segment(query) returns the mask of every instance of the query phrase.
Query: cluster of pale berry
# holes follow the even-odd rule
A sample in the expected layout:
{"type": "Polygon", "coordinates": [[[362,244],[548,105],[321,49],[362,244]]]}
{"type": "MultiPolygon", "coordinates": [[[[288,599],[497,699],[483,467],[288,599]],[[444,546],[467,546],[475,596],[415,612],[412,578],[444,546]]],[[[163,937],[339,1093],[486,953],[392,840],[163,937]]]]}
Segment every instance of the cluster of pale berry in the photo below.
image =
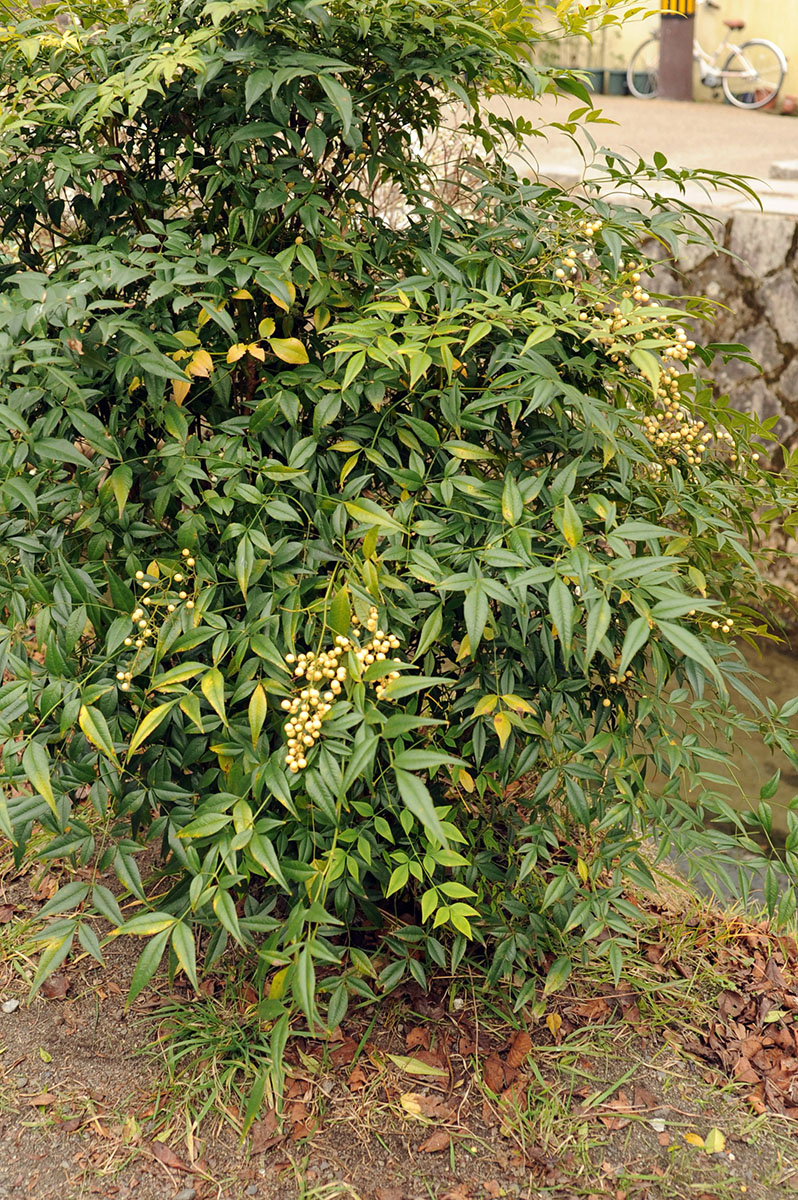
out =
{"type": "Polygon", "coordinates": [[[128,691],[134,675],[136,663],[140,652],[157,637],[158,627],[154,620],[160,615],[167,615],[175,612],[180,602],[190,611],[195,605],[184,585],[195,564],[195,559],[186,547],[182,552],[184,570],[177,571],[166,579],[148,576],[141,570],[136,570],[134,579],[145,593],[140,603],[131,614],[133,629],[130,636],[124,639],[124,646],[133,649],[137,652],[128,668],[117,672],[116,678],[122,691],[128,691]],[[174,591],[172,585],[177,585],[178,591],[174,591]]]}
{"type": "Polygon", "coordinates": [[[684,362],[688,359],[690,353],[695,347],[695,342],[691,339],[689,339],[683,327],[677,326],[674,332],[674,341],[672,345],[666,347],[662,352],[663,358],[684,362]]]}
{"type": "MultiPolygon", "coordinates": [[[[734,625],[734,619],[730,616],[722,616],[718,619],[714,619],[709,623],[712,630],[722,632],[727,634],[731,632],[734,625]]],[[[692,617],[697,616],[697,610],[691,609],[688,615],[692,617]]]]}
{"type": "Polygon", "coordinates": [[[705,431],[704,421],[695,421],[686,408],[675,399],[663,398],[663,411],[655,411],[643,418],[644,433],[651,446],[660,451],[664,451],[663,460],[667,465],[677,465],[676,453],[683,453],[689,465],[699,464],[702,456],[707,450],[713,435],[705,431]]]}
{"type": "MultiPolygon", "coordinates": [[[[294,677],[306,683],[297,696],[281,701],[281,707],[288,715],[284,726],[287,748],[285,760],[288,769],[295,774],[307,766],[307,754],[320,738],[323,720],[342,691],[349,670],[341,661],[350,651],[363,667],[387,660],[389,652],[400,648],[399,638],[379,628],[377,609],[371,607],[365,629],[373,636],[361,645],[357,640],[362,634],[359,617],[352,617],[352,636],[336,635],[334,645],[327,651],[285,655],[285,662],[292,667],[294,677]]],[[[381,680],[376,682],[375,693],[379,700],[384,697],[385,685],[381,680]]],[[[387,680],[399,678],[399,671],[388,672],[387,680]]]]}

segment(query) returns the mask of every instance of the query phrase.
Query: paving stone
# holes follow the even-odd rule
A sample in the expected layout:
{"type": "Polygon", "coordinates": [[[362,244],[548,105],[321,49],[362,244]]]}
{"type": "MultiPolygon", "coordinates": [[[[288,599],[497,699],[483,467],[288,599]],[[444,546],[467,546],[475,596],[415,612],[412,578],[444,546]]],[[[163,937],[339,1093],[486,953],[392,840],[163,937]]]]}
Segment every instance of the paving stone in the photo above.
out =
{"type": "Polygon", "coordinates": [[[729,249],[739,260],[734,264],[740,274],[747,277],[761,278],[770,274],[784,265],[791,249],[797,222],[790,217],[747,213],[738,213],[733,217],[729,249]]]}
{"type": "Polygon", "coordinates": [[[770,178],[789,180],[798,180],[798,159],[794,160],[782,160],[773,162],[770,167],[769,174],[770,178]]]}

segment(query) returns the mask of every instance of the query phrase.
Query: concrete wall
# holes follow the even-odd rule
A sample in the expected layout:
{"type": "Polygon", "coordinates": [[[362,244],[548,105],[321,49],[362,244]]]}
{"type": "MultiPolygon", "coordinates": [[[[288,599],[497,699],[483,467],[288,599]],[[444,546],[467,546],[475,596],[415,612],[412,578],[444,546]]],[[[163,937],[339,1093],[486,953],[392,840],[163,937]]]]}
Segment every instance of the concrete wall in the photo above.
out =
{"type": "Polygon", "coordinates": [[[798,445],[798,222],[793,216],[741,212],[721,216],[717,234],[718,241],[729,253],[723,255],[699,244],[684,246],[676,263],[664,262],[657,272],[654,288],[667,294],[705,296],[717,305],[713,321],[701,324],[695,340],[743,343],[762,366],[762,373],[748,364],[732,361],[724,365],[718,360],[709,373],[738,409],[754,412],[762,418],[778,416],[775,433],[790,449],[798,445]]]}
{"type": "MultiPolygon", "coordinates": [[[[712,54],[725,33],[724,19],[740,19],[746,21],[745,30],[731,35],[738,44],[749,38],[768,38],[780,46],[788,60],[788,73],[782,88],[781,98],[788,94],[798,95],[798,0],[722,0],[721,11],[710,10],[703,6],[699,8],[695,24],[698,40],[706,51],[712,54]]],[[[622,29],[596,32],[592,48],[563,40],[561,62],[575,65],[611,68],[625,68],[634,50],[659,24],[659,16],[648,18],[630,18],[624,21],[622,29]]],[[[696,71],[694,94],[695,100],[712,100],[714,93],[699,84],[696,71]]],[[[720,61],[721,67],[727,55],[722,55],[720,61]]],[[[722,93],[718,93],[719,101],[724,103],[722,93]]]]}

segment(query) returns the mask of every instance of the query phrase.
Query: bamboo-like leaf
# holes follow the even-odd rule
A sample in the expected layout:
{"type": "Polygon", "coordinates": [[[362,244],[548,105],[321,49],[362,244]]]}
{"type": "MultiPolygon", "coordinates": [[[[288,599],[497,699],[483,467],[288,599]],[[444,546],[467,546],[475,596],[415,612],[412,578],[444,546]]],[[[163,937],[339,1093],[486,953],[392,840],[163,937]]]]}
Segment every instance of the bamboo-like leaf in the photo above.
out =
{"type": "Polygon", "coordinates": [[[177,702],[176,700],[171,700],[156,707],[146,714],[136,729],[128,747],[127,758],[129,762],[131,756],[158,727],[177,702]]]}
{"type": "Polygon", "coordinates": [[[87,739],[107,757],[118,766],[119,762],[105,717],[96,707],[82,705],[79,711],[78,720],[79,725],[87,739]]]}
{"type": "Polygon", "coordinates": [[[267,700],[266,693],[262,685],[258,684],[252,694],[248,707],[248,717],[253,747],[256,745],[267,714],[267,700]]]}
{"type": "Polygon", "coordinates": [[[199,684],[205,697],[225,724],[227,724],[225,709],[224,678],[221,671],[217,668],[213,668],[204,675],[199,684]]]}
{"type": "Polygon", "coordinates": [[[36,791],[43,797],[53,812],[57,813],[56,803],[51,780],[49,754],[40,742],[30,741],[23,754],[22,763],[23,770],[36,791]]]}

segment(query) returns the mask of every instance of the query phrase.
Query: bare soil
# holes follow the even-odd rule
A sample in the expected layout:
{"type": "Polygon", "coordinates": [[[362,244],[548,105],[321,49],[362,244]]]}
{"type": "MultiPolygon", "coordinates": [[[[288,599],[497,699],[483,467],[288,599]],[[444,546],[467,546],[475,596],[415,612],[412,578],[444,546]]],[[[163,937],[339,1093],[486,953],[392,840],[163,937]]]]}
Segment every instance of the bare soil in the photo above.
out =
{"type": "Polygon", "coordinates": [[[220,1085],[222,1058],[198,1046],[187,1075],[170,1080],[163,1053],[167,1038],[212,1014],[217,1027],[244,1023],[253,1040],[268,1035],[257,1019],[257,992],[220,972],[197,994],[160,976],[128,1011],[124,1002],[139,946],[120,941],[107,946],[105,968],[84,955],[68,962],[30,1004],[26,998],[34,963],[25,952],[24,926],[47,896],[27,874],[0,882],[0,1200],[77,1200],[95,1196],[123,1200],[335,1200],[470,1200],[601,1197],[617,1200],[779,1200],[798,1194],[798,1122],[791,1113],[792,1077],[798,1070],[798,1052],[787,1048],[795,1018],[786,999],[798,990],[792,946],[760,926],[731,921],[712,931],[692,930],[689,953],[676,954],[674,941],[648,944],[644,969],[618,989],[587,974],[535,1014],[506,1010],[480,992],[478,981],[440,981],[427,993],[411,984],[374,1007],[352,1012],[330,1039],[292,1040],[286,1058],[286,1095],[280,1114],[266,1103],[246,1139],[239,1136],[245,1101],[220,1085]],[[198,1126],[196,1079],[204,1074],[217,1101],[198,1126]],[[706,945],[722,948],[715,985],[707,969],[706,945]]]}

